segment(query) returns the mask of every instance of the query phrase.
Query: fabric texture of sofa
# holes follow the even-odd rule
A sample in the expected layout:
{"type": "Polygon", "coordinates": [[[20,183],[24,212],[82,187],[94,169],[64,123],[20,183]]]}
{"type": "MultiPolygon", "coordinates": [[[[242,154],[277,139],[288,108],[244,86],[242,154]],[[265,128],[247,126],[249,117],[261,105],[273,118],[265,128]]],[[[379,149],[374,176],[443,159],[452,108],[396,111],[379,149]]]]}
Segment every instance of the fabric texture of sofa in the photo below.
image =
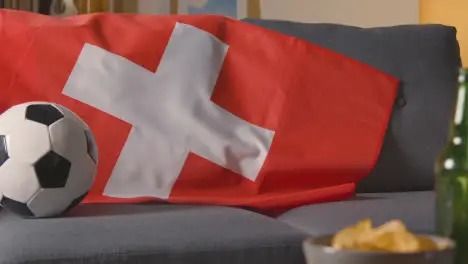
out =
{"type": "Polygon", "coordinates": [[[305,263],[301,248],[302,240],[308,236],[331,233],[360,219],[370,217],[378,224],[396,218],[404,220],[413,231],[434,232],[434,183],[433,162],[443,146],[448,134],[448,126],[456,95],[457,71],[461,64],[455,28],[441,25],[410,25],[364,29],[350,26],[327,24],[314,24],[254,19],[246,19],[245,22],[303,39],[343,54],[381,70],[401,80],[401,85],[378,164],[370,175],[358,185],[359,193],[355,198],[345,201],[305,206],[291,210],[274,219],[243,209],[209,206],[159,205],[152,204],[136,205],[81,205],[67,216],[59,218],[28,220],[21,219],[4,210],[0,212],[0,264],[9,263],[133,263],[204,263],[243,264],[256,263],[305,263]]]}

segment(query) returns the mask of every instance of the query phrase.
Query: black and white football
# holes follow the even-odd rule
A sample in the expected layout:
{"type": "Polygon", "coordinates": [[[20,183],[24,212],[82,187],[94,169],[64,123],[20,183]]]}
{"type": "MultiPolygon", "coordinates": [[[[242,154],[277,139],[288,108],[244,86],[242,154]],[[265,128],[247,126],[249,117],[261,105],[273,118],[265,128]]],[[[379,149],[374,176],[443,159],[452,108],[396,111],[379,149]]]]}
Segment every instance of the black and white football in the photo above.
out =
{"type": "Polygon", "coordinates": [[[45,102],[28,102],[11,107],[0,116],[0,204],[4,207],[21,216],[31,218],[58,216],[79,204],[86,195],[94,182],[98,162],[97,148],[93,135],[87,124],[74,113],[61,105],[45,102]]]}

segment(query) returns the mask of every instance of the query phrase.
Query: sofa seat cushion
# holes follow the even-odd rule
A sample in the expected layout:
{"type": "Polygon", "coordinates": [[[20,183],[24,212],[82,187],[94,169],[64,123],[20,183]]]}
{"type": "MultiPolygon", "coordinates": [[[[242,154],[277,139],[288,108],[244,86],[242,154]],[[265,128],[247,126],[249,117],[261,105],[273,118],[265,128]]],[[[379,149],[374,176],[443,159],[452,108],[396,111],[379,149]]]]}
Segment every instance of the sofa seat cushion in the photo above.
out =
{"type": "Polygon", "coordinates": [[[393,219],[400,219],[414,232],[434,232],[435,222],[435,196],[433,192],[429,191],[423,192],[389,193],[360,194],[351,200],[305,206],[288,211],[279,217],[280,220],[312,235],[321,235],[333,233],[346,226],[355,224],[356,222],[365,218],[371,218],[376,226],[393,219]]]}
{"type": "Polygon", "coordinates": [[[22,219],[3,209],[0,213],[0,264],[39,263],[49,264],[62,263],[110,263],[114,264],[125,263],[171,263],[240,263],[244,264],[255,263],[304,263],[300,244],[306,235],[283,223],[255,213],[234,208],[155,205],[80,205],[68,216],[60,218],[38,219],[22,219]]]}

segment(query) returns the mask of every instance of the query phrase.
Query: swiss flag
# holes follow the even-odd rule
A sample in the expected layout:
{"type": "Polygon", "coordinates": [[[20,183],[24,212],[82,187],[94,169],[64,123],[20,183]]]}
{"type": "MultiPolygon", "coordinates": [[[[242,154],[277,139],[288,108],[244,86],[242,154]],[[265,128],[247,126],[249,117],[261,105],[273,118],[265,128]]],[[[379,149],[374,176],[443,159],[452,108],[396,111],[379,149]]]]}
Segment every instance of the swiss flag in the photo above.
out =
{"type": "Polygon", "coordinates": [[[101,203],[132,203],[154,201],[242,206],[264,209],[286,208],[305,204],[343,199],[353,195],[355,183],[367,175],[376,163],[389,119],[398,84],[396,79],[361,63],[304,41],[223,17],[206,15],[188,16],[170,16],[103,14],[84,15],[67,18],[55,18],[26,12],[1,10],[0,15],[0,82],[1,88],[0,113],[15,104],[31,101],[49,101],[64,105],[82,117],[93,130],[99,150],[98,177],[84,202],[101,203]]]}

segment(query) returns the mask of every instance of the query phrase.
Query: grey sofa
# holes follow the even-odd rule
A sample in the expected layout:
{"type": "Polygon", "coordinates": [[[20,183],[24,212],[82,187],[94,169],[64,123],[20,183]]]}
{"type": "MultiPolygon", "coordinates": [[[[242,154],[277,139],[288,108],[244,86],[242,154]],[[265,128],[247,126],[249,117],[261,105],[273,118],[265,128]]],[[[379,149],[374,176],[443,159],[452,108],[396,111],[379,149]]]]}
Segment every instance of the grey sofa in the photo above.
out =
{"type": "Polygon", "coordinates": [[[351,200],[305,206],[291,210],[274,219],[251,211],[241,209],[211,206],[159,205],[81,205],[65,217],[39,220],[23,220],[4,210],[0,212],[0,264],[21,263],[116,263],[162,263],[173,264],[192,263],[215,264],[304,263],[301,247],[302,240],[308,236],[331,233],[360,219],[370,217],[378,224],[394,218],[403,219],[413,231],[432,232],[434,225],[434,184],[433,161],[447,139],[449,121],[456,94],[457,70],[461,63],[455,28],[438,25],[413,25],[384,28],[364,29],[346,26],[326,24],[304,24],[282,21],[273,21],[249,19],[245,22],[301,38],[326,47],[366,63],[400,79],[401,86],[383,148],[378,164],[372,173],[358,185],[359,194],[351,200]]]}

